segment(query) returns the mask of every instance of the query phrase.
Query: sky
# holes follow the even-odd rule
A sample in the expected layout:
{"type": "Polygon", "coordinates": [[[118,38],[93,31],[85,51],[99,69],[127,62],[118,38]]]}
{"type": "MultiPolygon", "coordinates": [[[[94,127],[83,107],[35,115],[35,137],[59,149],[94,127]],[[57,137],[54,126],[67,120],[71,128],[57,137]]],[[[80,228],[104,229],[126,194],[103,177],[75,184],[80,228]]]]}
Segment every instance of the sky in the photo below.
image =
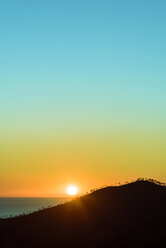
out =
{"type": "Polygon", "coordinates": [[[166,77],[165,73],[166,61],[166,27],[166,4],[165,0],[116,0],[86,0],[82,1],[74,0],[31,0],[27,1],[15,0],[0,0],[0,196],[57,196],[65,194],[65,187],[70,184],[74,184],[79,187],[80,193],[84,193],[93,188],[120,183],[142,177],[153,178],[166,183],[166,157],[165,153],[166,141],[166,100],[165,96],[166,88],[166,77]]]}

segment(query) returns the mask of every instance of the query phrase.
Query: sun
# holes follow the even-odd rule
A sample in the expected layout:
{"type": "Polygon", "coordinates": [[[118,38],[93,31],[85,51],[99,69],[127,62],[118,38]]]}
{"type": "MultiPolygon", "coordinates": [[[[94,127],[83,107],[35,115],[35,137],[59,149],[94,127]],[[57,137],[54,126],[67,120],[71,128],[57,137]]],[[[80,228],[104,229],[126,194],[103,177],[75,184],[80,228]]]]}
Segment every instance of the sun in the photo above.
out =
{"type": "Polygon", "coordinates": [[[69,186],[68,186],[66,191],[68,195],[75,196],[73,195],[77,195],[78,191],[78,188],[76,186],[72,185],[71,185],[69,186]]]}

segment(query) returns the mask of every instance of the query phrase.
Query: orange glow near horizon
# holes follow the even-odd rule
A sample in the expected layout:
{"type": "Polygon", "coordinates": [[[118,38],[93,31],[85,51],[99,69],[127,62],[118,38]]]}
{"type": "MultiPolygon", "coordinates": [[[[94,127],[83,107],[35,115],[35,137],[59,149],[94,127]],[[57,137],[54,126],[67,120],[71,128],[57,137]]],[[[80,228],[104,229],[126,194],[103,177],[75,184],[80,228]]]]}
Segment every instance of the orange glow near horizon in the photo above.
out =
{"type": "Polygon", "coordinates": [[[165,147],[165,139],[162,134],[156,137],[149,132],[145,133],[141,136],[137,135],[131,130],[128,132],[121,132],[108,133],[100,135],[100,133],[88,135],[88,137],[83,134],[77,137],[73,135],[72,137],[45,137],[36,139],[31,137],[27,138],[23,137],[11,138],[7,140],[7,138],[1,139],[0,144],[1,153],[0,160],[0,196],[17,197],[51,197],[66,196],[66,185],[72,185],[72,183],[79,186],[79,194],[83,194],[95,188],[101,187],[104,185],[117,185],[126,181],[134,180],[140,177],[151,178],[156,179],[165,183],[165,177],[166,169],[165,165],[166,159],[164,147],[165,147]],[[163,149],[160,148],[162,144],[163,149]]]}

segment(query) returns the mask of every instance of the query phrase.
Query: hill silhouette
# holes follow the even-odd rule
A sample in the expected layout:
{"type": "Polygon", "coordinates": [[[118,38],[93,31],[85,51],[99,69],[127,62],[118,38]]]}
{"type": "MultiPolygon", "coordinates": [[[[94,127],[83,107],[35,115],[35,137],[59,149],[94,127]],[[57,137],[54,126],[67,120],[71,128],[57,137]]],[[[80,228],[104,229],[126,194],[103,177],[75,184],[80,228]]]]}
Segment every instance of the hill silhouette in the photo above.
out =
{"type": "Polygon", "coordinates": [[[166,186],[152,181],[144,180],[139,180],[135,182],[120,186],[110,186],[95,191],[89,194],[59,206],[53,207],[23,216],[0,220],[0,247],[9,248],[59,248],[109,248],[138,248],[142,247],[151,248],[155,247],[159,248],[166,247],[166,186]]]}

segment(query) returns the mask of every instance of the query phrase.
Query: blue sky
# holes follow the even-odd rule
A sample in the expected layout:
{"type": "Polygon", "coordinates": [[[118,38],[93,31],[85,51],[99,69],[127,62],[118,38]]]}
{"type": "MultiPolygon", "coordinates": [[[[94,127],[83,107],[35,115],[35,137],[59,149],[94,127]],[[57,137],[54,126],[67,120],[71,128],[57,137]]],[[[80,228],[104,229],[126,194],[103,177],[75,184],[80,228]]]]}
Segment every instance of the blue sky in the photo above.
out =
{"type": "Polygon", "coordinates": [[[0,100],[2,121],[0,125],[21,127],[45,125],[45,119],[48,126],[52,123],[62,125],[68,123],[85,126],[95,123],[96,127],[113,124],[121,126],[140,121],[146,126],[153,122],[163,126],[165,122],[165,109],[166,105],[165,94],[166,87],[165,82],[166,48],[165,50],[166,38],[165,26],[166,20],[166,4],[164,0],[124,1],[97,1],[91,0],[87,1],[40,1],[2,0],[0,4],[0,45],[1,49],[0,62],[0,100]]]}

